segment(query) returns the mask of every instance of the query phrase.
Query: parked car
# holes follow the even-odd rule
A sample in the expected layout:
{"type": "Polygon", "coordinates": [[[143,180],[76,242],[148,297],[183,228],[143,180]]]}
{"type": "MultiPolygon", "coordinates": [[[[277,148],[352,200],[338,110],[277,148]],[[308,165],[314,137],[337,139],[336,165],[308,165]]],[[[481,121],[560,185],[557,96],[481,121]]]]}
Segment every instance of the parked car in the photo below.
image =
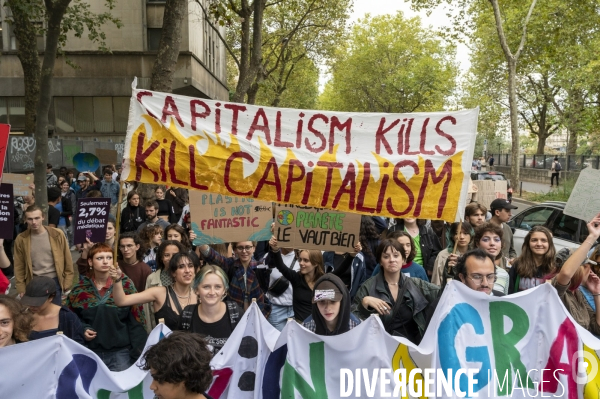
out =
{"type": "Polygon", "coordinates": [[[518,214],[512,217],[508,224],[513,229],[513,242],[515,251],[520,255],[525,236],[534,226],[541,225],[550,229],[553,235],[553,241],[557,252],[563,248],[578,248],[588,235],[587,222],[583,220],[566,215],[563,212],[566,202],[552,202],[543,203],[529,207],[518,214]]]}
{"type": "Polygon", "coordinates": [[[506,178],[502,172],[492,171],[476,171],[472,170],[471,173],[471,178],[473,181],[480,180],[507,181],[507,190],[506,197],[510,203],[512,201],[513,189],[511,186],[510,180],[506,179],[506,178]]]}

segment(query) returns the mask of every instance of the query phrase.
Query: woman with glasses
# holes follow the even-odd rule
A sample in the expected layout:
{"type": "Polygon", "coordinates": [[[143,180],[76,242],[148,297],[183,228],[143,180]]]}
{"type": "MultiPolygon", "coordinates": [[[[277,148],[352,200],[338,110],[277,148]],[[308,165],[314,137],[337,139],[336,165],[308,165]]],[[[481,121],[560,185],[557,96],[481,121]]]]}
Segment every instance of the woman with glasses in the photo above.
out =
{"type": "MultiPolygon", "coordinates": [[[[268,319],[271,309],[271,305],[266,297],[263,289],[259,284],[260,277],[259,274],[268,272],[257,268],[257,262],[253,258],[256,243],[252,241],[243,241],[232,244],[236,257],[226,257],[207,245],[201,245],[199,248],[206,264],[213,264],[219,266],[226,274],[229,281],[228,295],[231,300],[237,303],[240,308],[244,311],[249,307],[253,299],[255,299],[264,316],[268,319]]],[[[268,281],[268,277],[262,279],[268,281]]]]}
{"type": "Polygon", "coordinates": [[[471,225],[467,222],[455,222],[450,225],[449,233],[447,236],[447,247],[438,253],[434,264],[431,282],[432,283],[438,286],[445,286],[444,275],[444,271],[454,267],[460,255],[467,252],[472,241],[474,233],[471,225]],[[455,246],[456,242],[456,251],[454,252],[455,246]]]}
{"type": "MultiPolygon", "coordinates": [[[[140,305],[150,303],[153,309],[154,317],[156,324],[163,318],[164,324],[172,330],[178,329],[179,317],[186,306],[196,304],[197,302],[197,296],[192,289],[192,284],[196,273],[199,267],[199,261],[195,254],[184,252],[174,254],[169,263],[169,272],[173,280],[172,284],[168,286],[156,286],[148,289],[143,292],[126,295],[122,288],[117,287],[113,293],[116,306],[129,306],[140,305]]],[[[118,268],[111,270],[111,278],[116,279],[124,273],[118,268]]]]}
{"type": "Polygon", "coordinates": [[[509,282],[509,275],[507,271],[509,267],[508,263],[508,259],[502,256],[502,244],[503,230],[500,226],[487,222],[476,229],[474,239],[474,246],[483,250],[495,259],[496,273],[496,280],[494,284],[494,290],[507,294],[508,294],[509,282]]]}
{"type": "Polygon", "coordinates": [[[552,276],[555,271],[555,259],[556,251],[554,245],[551,231],[545,227],[537,225],[533,227],[525,237],[521,254],[513,263],[509,271],[509,284],[508,293],[511,294],[533,288],[546,282],[552,276]]]}
{"type": "Polygon", "coordinates": [[[600,305],[600,278],[591,270],[592,266],[597,267],[597,261],[588,258],[587,253],[596,243],[600,235],[600,213],[587,224],[589,234],[583,243],[566,260],[553,280],[552,284],[556,289],[565,307],[577,323],[595,335],[600,335],[600,314],[592,308],[582,293],[578,288],[585,283],[586,288],[591,294],[596,310],[600,305]]]}
{"type": "Polygon", "coordinates": [[[401,272],[402,266],[405,262],[405,248],[396,240],[385,239],[379,246],[376,253],[382,272],[368,279],[359,289],[354,299],[357,309],[355,313],[363,320],[373,314],[379,315],[386,331],[392,335],[402,336],[418,345],[422,338],[437,304],[439,287],[418,278],[408,277],[401,272]]]}

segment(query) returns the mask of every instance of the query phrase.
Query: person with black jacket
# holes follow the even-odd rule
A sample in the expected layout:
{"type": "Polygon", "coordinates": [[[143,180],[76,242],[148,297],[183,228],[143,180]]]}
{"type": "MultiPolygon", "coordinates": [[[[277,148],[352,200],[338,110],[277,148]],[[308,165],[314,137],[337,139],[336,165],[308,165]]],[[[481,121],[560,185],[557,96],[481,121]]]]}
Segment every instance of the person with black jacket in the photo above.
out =
{"type": "Polygon", "coordinates": [[[305,328],[319,335],[340,335],[354,328],[360,323],[360,319],[351,313],[351,300],[348,290],[340,278],[328,272],[316,282],[313,292],[313,296],[312,315],[302,324],[305,328]]]}
{"type": "Polygon", "coordinates": [[[137,232],[139,226],[144,222],[146,218],[145,214],[145,210],[140,207],[140,197],[137,191],[133,190],[128,193],[127,197],[127,201],[128,205],[122,210],[120,222],[120,233],[131,232],[137,232]]]}
{"type": "Polygon", "coordinates": [[[173,221],[170,223],[177,223],[181,217],[184,208],[188,201],[188,192],[186,189],[174,187],[167,187],[165,199],[169,201],[172,205],[174,213],[173,221]]]}
{"type": "Polygon", "coordinates": [[[439,239],[432,229],[426,225],[426,220],[420,219],[399,219],[395,219],[396,224],[392,226],[388,229],[388,233],[395,231],[400,231],[404,230],[410,234],[415,244],[415,250],[416,254],[413,260],[416,263],[420,264],[425,268],[427,275],[431,278],[436,258],[438,254],[442,249],[439,239]]]}

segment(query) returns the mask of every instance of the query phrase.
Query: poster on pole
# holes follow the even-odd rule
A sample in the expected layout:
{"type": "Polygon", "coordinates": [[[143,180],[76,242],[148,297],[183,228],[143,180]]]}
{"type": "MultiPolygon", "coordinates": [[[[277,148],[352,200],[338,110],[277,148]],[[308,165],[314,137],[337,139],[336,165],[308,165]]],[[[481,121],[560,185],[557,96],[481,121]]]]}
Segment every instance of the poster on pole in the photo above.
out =
{"type": "Polygon", "coordinates": [[[2,184],[8,183],[13,185],[13,193],[15,197],[24,196],[29,196],[33,193],[29,186],[34,183],[34,178],[33,174],[22,174],[4,173],[2,177],[2,184]]]}
{"type": "Polygon", "coordinates": [[[359,242],[359,236],[361,220],[361,215],[357,214],[340,212],[324,209],[292,205],[278,204],[276,208],[276,214],[275,233],[280,247],[287,247],[299,249],[317,249],[325,251],[346,252],[354,252],[353,246],[359,242]]]}
{"type": "Polygon", "coordinates": [[[464,217],[470,168],[473,157],[479,109],[469,110],[396,114],[343,112],[278,108],[209,100],[138,89],[134,81],[130,104],[128,130],[125,142],[122,180],[166,185],[285,204],[316,207],[358,214],[457,221],[464,217]]]}
{"type": "Polygon", "coordinates": [[[13,184],[3,183],[0,186],[0,238],[13,240],[14,226],[14,215],[13,184]]]}
{"type": "Polygon", "coordinates": [[[271,225],[273,221],[273,204],[269,202],[256,200],[252,198],[235,197],[212,193],[190,190],[189,195],[190,212],[192,229],[197,236],[193,243],[195,245],[214,244],[245,241],[268,241],[271,236],[271,225]]]}
{"type": "Polygon", "coordinates": [[[110,198],[80,198],[77,203],[77,213],[75,218],[74,237],[74,244],[81,244],[86,243],[88,238],[93,243],[105,242],[110,208],[110,198]]]}
{"type": "Polygon", "coordinates": [[[600,180],[600,170],[589,168],[582,170],[568,200],[563,212],[566,215],[578,218],[588,222],[600,212],[600,186],[598,183],[600,180]]]}

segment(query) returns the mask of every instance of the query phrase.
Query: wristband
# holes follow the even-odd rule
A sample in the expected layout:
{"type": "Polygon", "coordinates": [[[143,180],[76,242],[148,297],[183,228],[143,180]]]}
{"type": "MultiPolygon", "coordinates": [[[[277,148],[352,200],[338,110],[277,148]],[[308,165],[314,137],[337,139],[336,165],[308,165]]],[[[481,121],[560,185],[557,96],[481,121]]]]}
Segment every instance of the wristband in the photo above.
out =
{"type": "Polygon", "coordinates": [[[596,294],[592,294],[592,296],[596,297],[594,296],[600,296],[600,293],[596,294]]]}

